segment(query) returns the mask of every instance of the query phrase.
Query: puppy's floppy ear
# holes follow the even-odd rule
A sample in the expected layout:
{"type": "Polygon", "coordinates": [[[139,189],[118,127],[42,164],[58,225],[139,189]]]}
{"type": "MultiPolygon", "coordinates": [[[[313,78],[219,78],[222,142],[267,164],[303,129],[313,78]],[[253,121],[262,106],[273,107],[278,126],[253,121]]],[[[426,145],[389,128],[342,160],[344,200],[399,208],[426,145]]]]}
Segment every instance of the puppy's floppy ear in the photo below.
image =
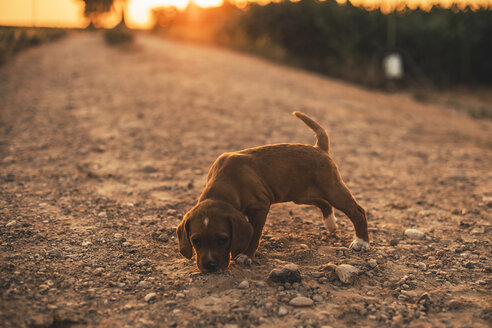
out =
{"type": "Polygon", "coordinates": [[[230,249],[232,260],[247,249],[251,240],[253,233],[253,227],[249,222],[247,218],[238,212],[227,217],[230,223],[232,232],[231,237],[231,249],[230,249]]]}
{"type": "Polygon", "coordinates": [[[191,259],[193,255],[193,250],[189,237],[187,224],[188,222],[188,217],[186,214],[183,218],[182,222],[180,224],[177,228],[177,234],[179,242],[179,250],[182,255],[188,259],[191,259]]]}

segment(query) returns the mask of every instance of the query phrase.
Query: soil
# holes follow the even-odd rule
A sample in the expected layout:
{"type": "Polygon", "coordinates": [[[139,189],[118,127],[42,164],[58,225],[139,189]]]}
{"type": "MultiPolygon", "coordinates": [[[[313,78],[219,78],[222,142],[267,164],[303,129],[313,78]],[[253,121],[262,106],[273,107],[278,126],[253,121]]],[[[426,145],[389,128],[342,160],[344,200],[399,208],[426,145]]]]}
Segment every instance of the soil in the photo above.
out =
{"type": "Polygon", "coordinates": [[[385,327],[490,327],[492,323],[491,289],[492,121],[474,119],[445,105],[419,103],[411,95],[380,93],[222,49],[172,41],[141,34],[132,48],[107,47],[98,33],[82,33],[24,52],[0,69],[0,182],[0,320],[2,327],[257,327],[341,327],[350,326],[385,327]],[[354,228],[344,214],[337,212],[340,229],[335,235],[327,235],[317,208],[286,203],[271,208],[257,258],[250,268],[233,264],[225,273],[204,275],[178,253],[175,229],[185,212],[193,206],[203,187],[208,169],[220,153],[266,144],[282,142],[315,143],[312,131],[290,114],[294,110],[303,110],[321,123],[331,136],[331,153],[351,191],[368,213],[372,249],[364,253],[349,250],[354,228]],[[267,279],[269,272],[290,263],[297,264],[303,280],[299,283],[274,283],[267,279]],[[360,272],[350,284],[342,283],[332,269],[341,263],[355,266],[360,272]],[[312,298],[314,304],[299,308],[288,304],[297,296],[312,298]],[[424,239],[408,239],[403,232],[411,228],[424,232],[424,239]]]}

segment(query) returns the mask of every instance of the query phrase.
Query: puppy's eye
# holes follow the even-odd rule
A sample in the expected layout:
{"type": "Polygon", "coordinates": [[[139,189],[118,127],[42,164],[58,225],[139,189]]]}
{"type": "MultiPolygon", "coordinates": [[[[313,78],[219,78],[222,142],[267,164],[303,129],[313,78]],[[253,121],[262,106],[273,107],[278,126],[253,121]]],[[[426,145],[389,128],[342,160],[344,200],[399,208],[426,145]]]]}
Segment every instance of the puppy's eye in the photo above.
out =
{"type": "Polygon", "coordinates": [[[221,246],[225,245],[228,242],[228,238],[226,237],[219,237],[217,240],[218,245],[221,246]]]}
{"type": "Polygon", "coordinates": [[[193,237],[192,242],[195,247],[196,248],[200,248],[201,244],[200,240],[198,238],[194,238],[193,237]]]}

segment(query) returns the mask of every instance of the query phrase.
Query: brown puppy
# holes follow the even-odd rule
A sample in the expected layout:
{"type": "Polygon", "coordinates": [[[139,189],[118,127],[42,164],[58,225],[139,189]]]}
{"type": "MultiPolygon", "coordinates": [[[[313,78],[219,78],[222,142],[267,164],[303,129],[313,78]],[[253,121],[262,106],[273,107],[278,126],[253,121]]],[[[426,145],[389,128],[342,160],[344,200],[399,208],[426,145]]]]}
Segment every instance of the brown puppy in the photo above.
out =
{"type": "Polygon", "coordinates": [[[277,203],[292,201],[297,204],[315,205],[321,209],[326,227],[333,233],[337,227],[332,207],[337,208],[346,214],[354,225],[356,237],[349,247],[358,250],[368,249],[369,245],[366,214],[364,209],[358,204],[342,180],[336,165],[329,155],[329,141],[325,130],[316,122],[303,113],[292,113],[315,131],[317,140],[315,146],[300,144],[277,144],[251,148],[235,152],[222,154],[212,166],[208,174],[207,183],[196,205],[186,213],[177,230],[180,253],[190,260],[194,249],[197,255],[197,264],[200,271],[206,273],[227,268],[231,257],[242,264],[250,264],[258,247],[264,224],[271,205],[277,203]]]}

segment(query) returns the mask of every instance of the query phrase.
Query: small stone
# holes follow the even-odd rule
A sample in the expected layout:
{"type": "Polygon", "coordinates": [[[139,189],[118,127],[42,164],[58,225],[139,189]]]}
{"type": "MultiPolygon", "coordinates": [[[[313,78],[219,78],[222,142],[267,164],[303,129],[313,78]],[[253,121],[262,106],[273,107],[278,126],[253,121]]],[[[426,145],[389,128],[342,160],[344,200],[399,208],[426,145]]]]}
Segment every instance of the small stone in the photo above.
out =
{"type": "Polygon", "coordinates": [[[421,262],[417,263],[417,265],[422,271],[426,271],[427,270],[427,266],[424,262],[421,262]]]}
{"type": "Polygon", "coordinates": [[[5,226],[6,227],[14,226],[18,223],[17,222],[16,220],[12,220],[8,222],[5,226]]]}
{"type": "Polygon", "coordinates": [[[152,293],[148,293],[144,298],[144,299],[146,302],[150,302],[152,300],[156,298],[156,293],[154,292],[150,292],[152,293]]]}
{"type": "Polygon", "coordinates": [[[162,234],[158,236],[158,240],[162,242],[168,242],[169,238],[169,237],[166,233],[162,233],[162,234]]]}
{"type": "Polygon", "coordinates": [[[45,284],[41,284],[40,286],[39,284],[39,292],[43,292],[49,289],[49,286],[45,284]]]}
{"type": "Polygon", "coordinates": [[[281,269],[275,269],[270,272],[268,279],[274,282],[280,283],[284,283],[288,282],[289,283],[300,282],[301,280],[301,275],[297,265],[293,264],[294,263],[290,263],[286,265],[281,269]]]}
{"type": "Polygon", "coordinates": [[[298,307],[303,307],[312,306],[314,303],[312,299],[305,297],[301,296],[297,296],[299,297],[296,297],[291,300],[290,299],[289,305],[295,306],[298,307]]]}
{"type": "Polygon", "coordinates": [[[184,299],[185,298],[185,294],[183,293],[177,293],[176,296],[177,299],[184,299]]]}
{"type": "Polygon", "coordinates": [[[323,297],[321,295],[317,294],[313,296],[312,299],[317,302],[321,302],[323,301],[323,297]]]}
{"type": "Polygon", "coordinates": [[[83,241],[81,245],[81,246],[86,247],[90,246],[92,243],[93,242],[87,241],[83,241]]]}
{"type": "Polygon", "coordinates": [[[359,269],[351,265],[345,264],[341,264],[336,267],[335,271],[337,275],[341,282],[347,284],[351,284],[356,276],[360,273],[359,269]]]}
{"type": "Polygon", "coordinates": [[[376,260],[375,259],[371,259],[367,262],[370,267],[373,268],[377,267],[378,264],[376,260]]]}
{"type": "Polygon", "coordinates": [[[288,312],[287,308],[286,308],[282,306],[280,306],[278,310],[278,315],[281,316],[285,316],[288,312]]]}
{"type": "Polygon", "coordinates": [[[115,239],[120,240],[122,238],[122,234],[120,233],[116,233],[113,235],[115,239]]]}
{"type": "Polygon", "coordinates": [[[256,283],[255,281],[256,287],[263,288],[267,285],[262,281],[257,281],[256,283]]]}
{"type": "Polygon", "coordinates": [[[99,268],[94,269],[93,274],[97,276],[100,276],[104,270],[105,269],[101,267],[97,267],[99,268]]]}
{"type": "Polygon", "coordinates": [[[250,286],[249,282],[246,280],[245,280],[241,282],[238,286],[239,289],[248,289],[250,286]]]}
{"type": "Polygon", "coordinates": [[[146,288],[150,286],[150,283],[144,280],[143,280],[139,282],[136,286],[139,288],[146,288]]]}
{"type": "Polygon", "coordinates": [[[424,238],[424,233],[416,229],[406,229],[404,233],[407,238],[415,240],[420,240],[424,238]]]}
{"type": "Polygon", "coordinates": [[[152,166],[146,166],[141,170],[145,173],[153,173],[157,172],[157,169],[152,166]]]}

